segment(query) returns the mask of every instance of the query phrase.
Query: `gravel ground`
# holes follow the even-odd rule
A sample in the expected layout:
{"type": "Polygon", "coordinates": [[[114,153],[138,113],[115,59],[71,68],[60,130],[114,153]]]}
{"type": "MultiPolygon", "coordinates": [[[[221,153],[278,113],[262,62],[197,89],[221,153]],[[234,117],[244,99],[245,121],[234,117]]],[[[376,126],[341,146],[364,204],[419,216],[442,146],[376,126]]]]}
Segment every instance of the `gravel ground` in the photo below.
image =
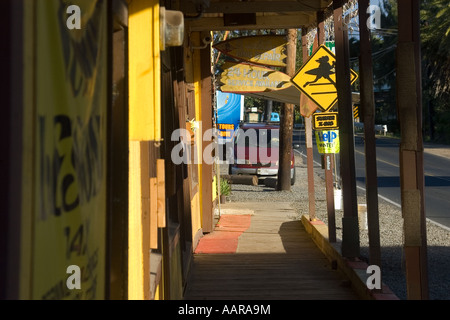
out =
{"type": "MultiPolygon", "coordinates": [[[[405,273],[403,251],[403,221],[400,208],[381,199],[379,199],[379,214],[382,269],[383,282],[401,299],[407,299],[406,290],[405,273]]],[[[308,198],[306,161],[302,156],[296,155],[296,184],[291,187],[291,191],[276,191],[261,184],[257,186],[239,185],[232,185],[232,195],[228,198],[230,202],[261,201],[273,201],[291,202],[299,220],[303,214],[308,214],[308,198]]],[[[450,232],[430,222],[427,222],[429,296],[430,300],[450,300],[450,232]]],[[[325,191],[325,184],[323,178],[323,170],[319,166],[315,166],[316,217],[327,224],[327,215],[325,191]]],[[[366,228],[360,228],[361,259],[368,261],[368,236],[366,228]]],[[[342,226],[341,219],[343,215],[342,210],[336,210],[336,217],[337,237],[339,242],[342,234],[342,226]]],[[[365,204],[365,194],[358,189],[358,204],[365,204]]],[[[226,174],[226,166],[222,166],[221,171],[226,174]]]]}

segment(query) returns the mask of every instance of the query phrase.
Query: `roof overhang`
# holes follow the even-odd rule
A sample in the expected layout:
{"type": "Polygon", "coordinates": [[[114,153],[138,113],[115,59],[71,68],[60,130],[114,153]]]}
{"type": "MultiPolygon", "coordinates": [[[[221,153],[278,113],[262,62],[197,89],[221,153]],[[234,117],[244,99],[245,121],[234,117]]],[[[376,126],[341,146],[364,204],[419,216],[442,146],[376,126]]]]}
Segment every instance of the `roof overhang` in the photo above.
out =
{"type": "Polygon", "coordinates": [[[332,0],[250,0],[246,1],[236,0],[189,0],[180,2],[180,8],[185,14],[186,23],[190,31],[202,31],[209,30],[214,31],[248,29],[282,29],[299,28],[311,26],[316,23],[317,16],[317,12],[322,11],[331,5],[332,0]]]}
{"type": "MultiPolygon", "coordinates": [[[[180,9],[184,12],[186,24],[189,31],[214,31],[231,30],[254,29],[282,29],[301,28],[313,26],[317,23],[317,13],[325,10],[331,6],[334,1],[331,0],[220,0],[185,0],[180,2],[180,9]]],[[[294,85],[286,89],[268,92],[246,93],[244,94],[259,98],[297,105],[300,103],[300,92],[294,85]]],[[[352,93],[352,99],[353,103],[359,102],[359,93],[352,93]]]]}

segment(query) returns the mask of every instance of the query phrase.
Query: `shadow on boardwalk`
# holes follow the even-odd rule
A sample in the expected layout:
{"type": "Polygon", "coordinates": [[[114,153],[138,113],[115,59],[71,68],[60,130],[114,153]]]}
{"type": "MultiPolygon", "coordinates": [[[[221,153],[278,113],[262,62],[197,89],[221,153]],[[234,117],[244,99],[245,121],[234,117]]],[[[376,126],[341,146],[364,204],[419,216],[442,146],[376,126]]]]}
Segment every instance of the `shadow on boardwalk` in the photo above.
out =
{"type": "Polygon", "coordinates": [[[225,210],[229,208],[236,212],[241,208],[253,211],[250,227],[239,236],[237,248],[235,253],[196,254],[185,294],[185,299],[213,299],[228,300],[232,299],[247,300],[293,300],[355,300],[359,297],[354,293],[345,277],[338,271],[332,269],[330,263],[313,242],[300,221],[294,219],[295,213],[288,202],[269,203],[265,202],[263,206],[259,203],[229,203],[224,206],[225,210]]]}

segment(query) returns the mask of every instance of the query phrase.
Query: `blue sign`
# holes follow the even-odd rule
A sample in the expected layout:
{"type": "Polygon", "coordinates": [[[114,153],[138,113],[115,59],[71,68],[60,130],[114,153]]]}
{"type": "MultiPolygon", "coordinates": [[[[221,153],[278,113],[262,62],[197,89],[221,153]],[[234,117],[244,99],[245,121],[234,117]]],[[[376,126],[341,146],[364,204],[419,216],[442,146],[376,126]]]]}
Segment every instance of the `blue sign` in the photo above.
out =
{"type": "Polygon", "coordinates": [[[218,90],[216,95],[217,99],[217,126],[219,134],[219,143],[224,143],[230,141],[241,120],[243,120],[244,106],[244,96],[239,94],[229,93],[224,93],[218,90]]]}

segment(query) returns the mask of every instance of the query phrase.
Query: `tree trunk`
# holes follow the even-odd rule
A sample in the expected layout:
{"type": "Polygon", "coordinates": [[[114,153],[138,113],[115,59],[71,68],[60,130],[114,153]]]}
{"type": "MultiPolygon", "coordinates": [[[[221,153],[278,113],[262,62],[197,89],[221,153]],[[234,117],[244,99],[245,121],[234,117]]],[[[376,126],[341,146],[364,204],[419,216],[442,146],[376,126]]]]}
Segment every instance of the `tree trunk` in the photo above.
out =
{"type": "MultiPolygon", "coordinates": [[[[277,190],[290,190],[291,184],[291,177],[290,173],[291,169],[291,162],[292,142],[293,128],[294,104],[283,104],[280,125],[280,135],[279,158],[278,181],[277,190]]],[[[295,73],[296,50],[297,30],[295,29],[289,29],[288,33],[287,56],[286,74],[292,77],[295,73]]]]}

